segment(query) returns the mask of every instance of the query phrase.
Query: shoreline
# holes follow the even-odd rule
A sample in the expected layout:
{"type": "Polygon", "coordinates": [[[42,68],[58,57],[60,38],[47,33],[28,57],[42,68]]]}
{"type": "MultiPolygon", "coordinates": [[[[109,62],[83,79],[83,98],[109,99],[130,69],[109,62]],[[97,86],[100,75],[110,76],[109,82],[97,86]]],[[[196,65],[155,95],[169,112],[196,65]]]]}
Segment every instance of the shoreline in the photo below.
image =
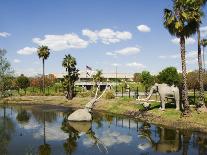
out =
{"type": "MultiPolygon", "coordinates": [[[[109,100],[101,99],[94,108],[94,112],[100,112],[119,115],[126,116],[136,120],[145,121],[149,123],[161,126],[168,128],[181,129],[179,130],[187,129],[192,130],[196,132],[203,132],[207,133],[207,120],[206,120],[207,113],[203,112],[199,114],[194,110],[192,108],[192,114],[188,117],[181,117],[181,112],[177,111],[173,108],[168,108],[164,111],[160,111],[157,107],[158,103],[151,103],[155,106],[148,111],[141,111],[141,105],[135,104],[135,99],[128,99],[118,98],[109,100]]],[[[17,97],[12,97],[6,98],[0,101],[0,104],[16,105],[34,106],[38,105],[53,106],[58,106],[66,108],[77,109],[85,107],[83,106],[92,98],[75,98],[69,101],[64,98],[64,96],[52,96],[54,97],[48,96],[21,96],[17,97]]]]}

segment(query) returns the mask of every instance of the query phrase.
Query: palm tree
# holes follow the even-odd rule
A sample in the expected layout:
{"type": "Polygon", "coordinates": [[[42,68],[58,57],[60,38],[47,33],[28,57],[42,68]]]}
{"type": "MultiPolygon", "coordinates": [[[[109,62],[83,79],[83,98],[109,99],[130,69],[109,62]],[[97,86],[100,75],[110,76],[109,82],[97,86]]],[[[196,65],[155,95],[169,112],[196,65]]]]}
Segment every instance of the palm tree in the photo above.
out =
{"type": "Polygon", "coordinates": [[[66,54],[63,60],[62,65],[62,66],[66,68],[67,75],[65,76],[64,77],[64,87],[66,88],[67,92],[66,98],[68,99],[72,99],[74,96],[74,84],[76,80],[78,80],[79,71],[76,67],[77,63],[76,64],[76,59],[69,54],[67,56],[66,54]]]}
{"type": "Polygon", "coordinates": [[[200,33],[200,29],[201,19],[204,14],[201,9],[201,7],[205,5],[206,1],[207,0],[197,0],[197,4],[196,2],[195,8],[199,8],[199,13],[197,17],[198,26],[197,29],[198,45],[198,59],[199,75],[199,102],[197,106],[199,107],[197,108],[205,108],[204,99],[205,99],[204,96],[204,92],[203,77],[203,72],[202,63],[206,63],[204,62],[202,62],[201,44],[200,33]]]}
{"type": "Polygon", "coordinates": [[[97,83],[101,82],[103,79],[102,74],[103,74],[102,70],[97,70],[96,74],[94,76],[93,74],[93,79],[95,83],[96,87],[97,85],[97,83]]]}
{"type": "Polygon", "coordinates": [[[38,57],[42,59],[43,67],[43,93],[45,93],[45,60],[49,57],[50,53],[50,48],[49,50],[48,46],[39,46],[37,51],[38,55],[38,57]]]}
{"type": "Polygon", "coordinates": [[[200,15],[200,9],[198,8],[194,8],[195,4],[196,6],[196,1],[182,0],[183,1],[178,0],[174,0],[173,3],[173,10],[167,9],[164,10],[164,27],[168,30],[170,34],[179,38],[180,40],[181,61],[182,65],[182,93],[181,91],[182,97],[182,102],[184,109],[183,114],[187,116],[190,112],[188,97],[187,79],[186,76],[187,75],[186,68],[186,60],[185,39],[189,37],[195,33],[197,29],[198,25],[197,17],[200,15]]]}
{"type": "Polygon", "coordinates": [[[205,50],[204,50],[207,45],[207,39],[203,39],[201,40],[201,44],[203,47],[203,70],[205,74],[205,50]]]}

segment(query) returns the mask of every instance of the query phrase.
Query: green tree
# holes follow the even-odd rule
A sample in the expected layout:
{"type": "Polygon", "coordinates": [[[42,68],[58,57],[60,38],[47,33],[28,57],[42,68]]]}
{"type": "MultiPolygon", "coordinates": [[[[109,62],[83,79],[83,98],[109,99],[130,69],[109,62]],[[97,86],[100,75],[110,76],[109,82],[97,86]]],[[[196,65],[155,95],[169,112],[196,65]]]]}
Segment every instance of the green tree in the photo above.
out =
{"type": "Polygon", "coordinates": [[[102,77],[103,73],[102,70],[97,70],[95,75],[93,75],[93,82],[94,80],[96,87],[98,83],[102,82],[104,78],[102,77]]]}
{"type": "Polygon", "coordinates": [[[133,81],[136,82],[141,82],[141,73],[134,73],[133,77],[133,81]]]}
{"type": "Polygon", "coordinates": [[[191,71],[193,72],[188,72],[187,77],[188,88],[191,89],[199,89],[199,82],[198,75],[198,71],[191,71]]]}
{"type": "Polygon", "coordinates": [[[5,56],[7,52],[5,49],[0,49],[0,98],[6,95],[7,92],[10,88],[11,90],[13,76],[12,76],[13,74],[13,70],[12,72],[11,66],[10,64],[5,56]]]}
{"type": "Polygon", "coordinates": [[[181,61],[182,65],[182,103],[184,107],[184,111],[183,114],[186,115],[190,113],[189,101],[188,100],[188,92],[187,81],[186,74],[187,76],[186,65],[186,60],[185,39],[196,33],[198,25],[198,22],[201,20],[197,18],[200,17],[200,7],[196,7],[197,5],[197,1],[195,0],[173,0],[173,10],[167,9],[164,10],[164,27],[168,30],[170,34],[179,38],[180,40],[181,61]]]}
{"type": "Polygon", "coordinates": [[[158,82],[161,83],[165,83],[171,86],[173,85],[178,86],[180,83],[180,78],[176,68],[174,67],[168,67],[164,69],[158,74],[157,79],[158,77],[158,82]]]}
{"type": "Polygon", "coordinates": [[[19,89],[23,89],[25,92],[26,95],[26,89],[30,86],[30,82],[29,78],[25,76],[23,74],[17,78],[16,81],[17,86],[19,89]]]}
{"type": "Polygon", "coordinates": [[[141,74],[141,82],[144,86],[145,88],[145,92],[147,95],[147,91],[148,93],[150,87],[154,84],[154,77],[150,74],[151,73],[147,71],[143,71],[141,74]]]}
{"type": "Polygon", "coordinates": [[[70,100],[73,98],[75,94],[74,93],[74,84],[76,80],[77,82],[79,74],[78,72],[80,71],[76,68],[77,62],[76,64],[76,59],[69,54],[67,55],[66,54],[63,60],[62,65],[62,66],[66,68],[67,75],[65,76],[64,77],[64,81],[63,86],[64,84],[64,89],[67,91],[66,98],[70,100]]]}
{"type": "Polygon", "coordinates": [[[199,13],[196,19],[197,21],[198,26],[197,27],[198,46],[198,59],[199,75],[199,98],[198,105],[197,103],[198,108],[206,108],[204,102],[205,98],[204,97],[204,92],[203,75],[203,67],[202,63],[206,63],[204,62],[202,62],[201,44],[200,33],[200,25],[202,22],[202,18],[204,14],[203,10],[202,12],[202,7],[205,5],[206,1],[207,0],[197,0],[196,3],[197,5],[194,6],[194,9],[199,10],[199,13]],[[198,8],[200,9],[197,9],[198,8]]]}
{"type": "Polygon", "coordinates": [[[201,40],[201,44],[203,47],[203,68],[205,74],[205,48],[207,45],[207,39],[203,39],[201,40]]]}
{"type": "Polygon", "coordinates": [[[39,58],[42,59],[43,69],[43,92],[45,95],[45,60],[48,59],[48,58],[50,54],[50,49],[46,46],[39,46],[37,52],[39,58]]]}

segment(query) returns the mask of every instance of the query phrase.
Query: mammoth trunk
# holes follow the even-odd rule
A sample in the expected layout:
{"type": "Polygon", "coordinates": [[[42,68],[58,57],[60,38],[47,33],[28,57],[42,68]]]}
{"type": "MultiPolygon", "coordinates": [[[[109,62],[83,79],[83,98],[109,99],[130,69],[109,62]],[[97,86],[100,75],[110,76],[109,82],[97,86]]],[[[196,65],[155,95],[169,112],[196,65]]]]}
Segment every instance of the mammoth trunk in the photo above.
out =
{"type": "Polygon", "coordinates": [[[151,89],[148,96],[147,95],[146,101],[148,101],[151,97],[153,93],[153,91],[155,90],[151,89]]]}

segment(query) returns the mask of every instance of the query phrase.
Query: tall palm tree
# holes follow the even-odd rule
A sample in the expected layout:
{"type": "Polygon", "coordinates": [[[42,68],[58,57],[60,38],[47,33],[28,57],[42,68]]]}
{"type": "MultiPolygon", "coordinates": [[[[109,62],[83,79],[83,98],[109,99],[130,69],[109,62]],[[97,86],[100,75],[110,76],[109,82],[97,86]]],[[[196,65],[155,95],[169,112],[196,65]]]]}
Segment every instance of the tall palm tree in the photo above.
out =
{"type": "Polygon", "coordinates": [[[49,50],[48,46],[39,46],[37,51],[38,55],[39,58],[42,59],[43,67],[43,93],[45,93],[45,60],[48,59],[48,58],[50,54],[50,48],[49,50]]]}
{"type": "Polygon", "coordinates": [[[202,62],[201,44],[200,33],[200,27],[202,16],[205,14],[202,11],[202,7],[205,5],[206,1],[207,0],[197,0],[197,2],[195,6],[195,8],[199,7],[199,13],[197,17],[198,25],[197,29],[198,45],[198,59],[199,75],[199,103],[197,104],[198,108],[205,108],[204,99],[205,99],[204,97],[204,93],[203,76],[203,67],[202,63],[206,63],[204,62],[202,62]]]}
{"type": "Polygon", "coordinates": [[[197,17],[199,14],[200,9],[198,8],[194,8],[196,1],[182,0],[173,0],[173,10],[167,9],[164,10],[164,27],[168,30],[170,34],[179,38],[180,40],[181,61],[182,65],[182,93],[181,91],[182,97],[182,102],[184,109],[183,114],[187,116],[190,112],[188,97],[187,79],[186,76],[187,75],[186,68],[186,60],[185,39],[196,33],[196,32],[198,25],[197,17]]]}
{"type": "Polygon", "coordinates": [[[201,40],[201,44],[203,47],[203,70],[205,74],[205,48],[207,45],[207,39],[203,39],[201,40]]]}
{"type": "Polygon", "coordinates": [[[76,80],[78,80],[79,71],[76,67],[77,63],[76,64],[76,59],[69,54],[67,56],[66,54],[63,60],[62,65],[62,66],[66,68],[67,75],[64,78],[64,85],[65,85],[64,87],[66,88],[67,92],[66,98],[71,100],[74,96],[74,84],[76,80]]]}

